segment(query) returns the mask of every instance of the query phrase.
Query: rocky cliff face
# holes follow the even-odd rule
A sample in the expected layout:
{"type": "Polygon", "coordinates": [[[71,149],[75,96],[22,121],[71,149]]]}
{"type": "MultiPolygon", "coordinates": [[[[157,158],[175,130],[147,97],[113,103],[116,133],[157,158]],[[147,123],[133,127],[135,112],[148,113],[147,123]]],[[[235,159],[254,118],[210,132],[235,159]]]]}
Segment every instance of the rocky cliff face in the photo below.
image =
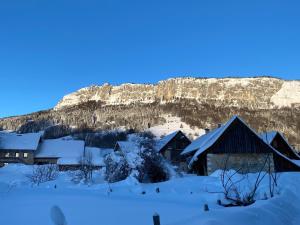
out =
{"type": "Polygon", "coordinates": [[[107,84],[85,88],[64,97],[55,108],[57,110],[67,107],[76,105],[91,101],[100,101],[105,105],[116,105],[138,103],[152,103],[156,102],[163,103],[169,103],[178,100],[191,99],[195,100],[200,104],[206,103],[218,106],[226,105],[227,106],[242,107],[261,109],[267,109],[277,107],[291,107],[295,104],[300,104],[300,81],[286,81],[274,78],[266,77],[260,78],[231,78],[217,79],[211,78],[207,79],[187,78],[179,78],[162,81],[155,85],[135,84],[123,84],[119,86],[112,86],[107,84]]]}
{"type": "Polygon", "coordinates": [[[53,110],[43,111],[22,116],[0,119],[0,125],[3,129],[18,130],[25,132],[40,130],[55,124],[62,124],[83,129],[111,129],[121,127],[141,130],[166,123],[165,115],[172,115],[180,118],[184,122],[193,127],[204,128],[213,128],[219,123],[226,122],[233,114],[238,114],[256,130],[261,131],[276,129],[284,133],[292,144],[300,146],[300,81],[289,81],[268,77],[259,78],[231,78],[217,79],[179,78],[162,81],[155,85],[143,84],[125,84],[118,86],[107,85],[87,87],[64,97],[53,110]]]}

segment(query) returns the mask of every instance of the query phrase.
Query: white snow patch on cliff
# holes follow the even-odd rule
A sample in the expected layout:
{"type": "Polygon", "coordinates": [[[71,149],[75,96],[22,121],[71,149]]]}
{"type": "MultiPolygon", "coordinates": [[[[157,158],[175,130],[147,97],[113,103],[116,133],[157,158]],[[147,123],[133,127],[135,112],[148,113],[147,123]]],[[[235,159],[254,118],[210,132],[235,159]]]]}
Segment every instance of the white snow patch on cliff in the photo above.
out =
{"type": "Polygon", "coordinates": [[[204,130],[197,127],[192,127],[184,122],[182,122],[180,117],[176,117],[169,115],[164,115],[164,117],[166,120],[166,122],[164,124],[151,127],[149,130],[150,131],[157,137],[160,138],[161,136],[165,136],[169,134],[178,130],[180,130],[193,140],[193,139],[197,138],[206,132],[204,130]]]}
{"type": "Polygon", "coordinates": [[[282,86],[280,90],[275,94],[271,97],[271,102],[275,104],[276,106],[281,107],[291,107],[293,103],[294,104],[300,104],[300,81],[285,81],[282,86]]]}

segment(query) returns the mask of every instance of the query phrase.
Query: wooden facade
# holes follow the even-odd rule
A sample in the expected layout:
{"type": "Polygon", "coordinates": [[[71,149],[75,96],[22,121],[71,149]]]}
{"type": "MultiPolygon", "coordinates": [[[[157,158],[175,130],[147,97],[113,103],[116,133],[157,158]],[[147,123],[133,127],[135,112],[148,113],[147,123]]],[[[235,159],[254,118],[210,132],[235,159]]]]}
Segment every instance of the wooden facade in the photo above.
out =
{"type": "Polygon", "coordinates": [[[175,136],[173,137],[159,149],[159,152],[168,160],[174,164],[179,164],[184,162],[185,163],[186,162],[185,157],[182,156],[181,153],[191,142],[182,131],[177,131],[175,136]]]}
{"type": "Polygon", "coordinates": [[[41,138],[42,134],[40,133],[30,133],[26,134],[10,133],[2,133],[1,131],[0,136],[0,140],[1,144],[0,149],[0,162],[1,164],[12,163],[18,163],[27,164],[29,165],[34,164],[34,156],[37,149],[41,142],[41,138]]]}
{"type": "Polygon", "coordinates": [[[2,150],[1,148],[0,153],[0,162],[3,163],[18,163],[27,164],[29,165],[34,164],[34,151],[32,150],[2,150]]]}
{"type": "Polygon", "coordinates": [[[300,158],[296,152],[293,149],[279,132],[276,132],[276,134],[270,143],[271,145],[272,146],[281,153],[291,159],[298,160],[300,159],[300,158]]]}
{"type": "Polygon", "coordinates": [[[216,139],[205,151],[201,152],[197,158],[192,164],[191,168],[193,172],[197,173],[199,175],[207,175],[208,167],[207,158],[207,154],[245,154],[243,155],[252,154],[272,154],[274,163],[274,170],[279,172],[288,171],[300,171],[300,167],[287,158],[286,158],[272,147],[266,143],[251,129],[242,121],[237,117],[236,117],[216,139]]]}

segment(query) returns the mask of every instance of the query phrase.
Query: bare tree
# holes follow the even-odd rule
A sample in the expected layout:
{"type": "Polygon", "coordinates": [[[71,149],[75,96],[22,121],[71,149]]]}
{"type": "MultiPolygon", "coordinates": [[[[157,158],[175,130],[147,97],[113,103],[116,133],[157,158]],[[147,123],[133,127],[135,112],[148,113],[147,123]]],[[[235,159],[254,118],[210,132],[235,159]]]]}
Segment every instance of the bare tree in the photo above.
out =
{"type": "Polygon", "coordinates": [[[91,183],[93,179],[93,172],[94,168],[93,163],[93,156],[91,152],[85,152],[78,160],[80,165],[79,170],[72,174],[73,176],[72,180],[77,183],[83,180],[84,183],[91,183]]]}
{"type": "Polygon", "coordinates": [[[82,158],[81,157],[80,164],[80,170],[82,171],[83,175],[85,181],[88,182],[92,181],[93,175],[93,156],[91,152],[86,152],[82,158]]]}
{"type": "Polygon", "coordinates": [[[55,164],[48,164],[46,165],[41,165],[35,166],[34,165],[32,174],[27,175],[27,176],[31,183],[39,185],[41,183],[42,183],[56,179],[58,175],[58,166],[55,164]]]}
{"type": "Polygon", "coordinates": [[[277,171],[272,169],[271,160],[269,160],[268,165],[268,170],[269,186],[268,184],[269,188],[269,194],[271,198],[274,197],[275,192],[278,187],[278,183],[279,181],[280,175],[277,171]]]}
{"type": "Polygon", "coordinates": [[[228,154],[226,158],[223,162],[223,168],[221,172],[220,177],[222,187],[225,198],[231,202],[231,203],[225,206],[246,206],[255,203],[255,197],[263,179],[268,175],[269,181],[269,187],[270,197],[274,197],[274,192],[278,184],[278,177],[279,179],[278,173],[274,171],[272,164],[272,155],[267,155],[259,166],[258,171],[254,180],[254,181],[249,179],[250,167],[246,164],[241,166],[240,168],[235,171],[229,171],[229,159],[230,155],[228,154]],[[244,180],[248,180],[248,188],[246,191],[245,188],[241,191],[240,185],[244,180]]]}

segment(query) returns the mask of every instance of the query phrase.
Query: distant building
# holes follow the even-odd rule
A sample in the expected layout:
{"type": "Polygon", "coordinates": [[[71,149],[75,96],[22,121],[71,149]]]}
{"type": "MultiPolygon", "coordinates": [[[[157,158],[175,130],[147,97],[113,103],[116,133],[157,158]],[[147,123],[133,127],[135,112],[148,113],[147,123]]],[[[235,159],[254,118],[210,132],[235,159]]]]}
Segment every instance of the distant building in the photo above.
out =
{"type": "Polygon", "coordinates": [[[41,139],[42,133],[30,133],[22,134],[14,133],[0,132],[0,162],[1,164],[10,163],[14,163],[33,164],[34,162],[34,155],[38,148],[41,142],[41,139]]]}
{"type": "Polygon", "coordinates": [[[74,140],[71,138],[47,139],[42,140],[42,133],[32,133],[20,134],[16,133],[0,132],[0,167],[8,163],[20,163],[32,165],[33,164],[39,165],[50,164],[57,164],[60,170],[72,170],[79,169],[83,157],[91,156],[92,165],[94,169],[98,169],[104,166],[104,156],[113,151],[113,149],[104,149],[92,147],[85,147],[85,142],[80,140],[74,140]]]}
{"type": "Polygon", "coordinates": [[[84,153],[85,145],[84,141],[78,140],[51,139],[47,140],[44,140],[39,147],[34,157],[34,163],[39,165],[44,164],[57,164],[60,170],[67,170],[78,169],[80,165],[80,160],[82,156],[83,158],[84,153]]]}
{"type": "Polygon", "coordinates": [[[157,142],[156,146],[156,150],[164,156],[164,158],[171,162],[171,163],[175,165],[180,166],[181,169],[186,169],[187,164],[185,159],[181,154],[182,152],[187,146],[191,144],[191,142],[183,132],[179,130],[172,133],[164,137],[157,142]]]}
{"type": "Polygon", "coordinates": [[[182,153],[189,161],[189,168],[196,173],[200,175],[208,175],[219,169],[233,169],[242,172],[247,172],[240,170],[246,168],[250,172],[256,172],[269,169],[264,167],[267,159],[269,163],[268,166],[271,170],[280,172],[285,171],[300,171],[300,161],[291,159],[286,156],[265,141],[241,119],[237,116],[233,116],[228,122],[200,137],[191,143],[182,153]]]}

